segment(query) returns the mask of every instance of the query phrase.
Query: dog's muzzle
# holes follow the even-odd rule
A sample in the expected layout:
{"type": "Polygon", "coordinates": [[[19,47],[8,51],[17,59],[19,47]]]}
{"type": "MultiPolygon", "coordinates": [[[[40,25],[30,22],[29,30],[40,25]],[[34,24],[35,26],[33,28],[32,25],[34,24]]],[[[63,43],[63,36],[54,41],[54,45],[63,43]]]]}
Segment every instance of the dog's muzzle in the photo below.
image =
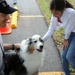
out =
{"type": "Polygon", "coordinates": [[[43,50],[43,45],[41,45],[39,50],[38,48],[37,51],[42,52],[43,50]]]}

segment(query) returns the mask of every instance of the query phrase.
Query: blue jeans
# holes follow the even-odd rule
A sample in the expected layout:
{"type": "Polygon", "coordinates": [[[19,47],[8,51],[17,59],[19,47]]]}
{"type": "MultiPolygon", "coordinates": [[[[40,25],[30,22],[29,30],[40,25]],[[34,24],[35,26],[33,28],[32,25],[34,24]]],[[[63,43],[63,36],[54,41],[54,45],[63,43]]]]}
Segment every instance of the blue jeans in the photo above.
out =
{"type": "Polygon", "coordinates": [[[68,40],[69,42],[69,47],[68,48],[64,48],[63,46],[63,48],[61,56],[62,56],[62,60],[63,68],[65,75],[70,75],[69,64],[75,69],[75,33],[72,32],[68,40]]]}

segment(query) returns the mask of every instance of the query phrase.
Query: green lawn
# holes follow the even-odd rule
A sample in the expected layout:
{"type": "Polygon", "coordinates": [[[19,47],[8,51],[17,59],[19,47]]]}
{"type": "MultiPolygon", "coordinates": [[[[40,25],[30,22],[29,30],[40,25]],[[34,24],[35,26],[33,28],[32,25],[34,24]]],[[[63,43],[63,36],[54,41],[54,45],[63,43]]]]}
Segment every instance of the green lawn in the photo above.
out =
{"type": "Polygon", "coordinates": [[[51,16],[50,9],[49,11],[49,6],[50,0],[37,0],[38,4],[39,2],[40,7],[43,12],[44,15],[46,19],[47,24],[49,25],[50,20],[51,16]]]}

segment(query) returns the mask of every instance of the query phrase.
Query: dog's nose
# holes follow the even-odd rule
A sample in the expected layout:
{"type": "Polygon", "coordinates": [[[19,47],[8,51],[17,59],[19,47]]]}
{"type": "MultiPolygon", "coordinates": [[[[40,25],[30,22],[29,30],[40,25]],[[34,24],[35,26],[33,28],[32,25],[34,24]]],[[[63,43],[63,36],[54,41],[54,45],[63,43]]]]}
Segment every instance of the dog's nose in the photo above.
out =
{"type": "Polygon", "coordinates": [[[43,46],[43,45],[41,45],[40,47],[42,50],[43,46]]]}

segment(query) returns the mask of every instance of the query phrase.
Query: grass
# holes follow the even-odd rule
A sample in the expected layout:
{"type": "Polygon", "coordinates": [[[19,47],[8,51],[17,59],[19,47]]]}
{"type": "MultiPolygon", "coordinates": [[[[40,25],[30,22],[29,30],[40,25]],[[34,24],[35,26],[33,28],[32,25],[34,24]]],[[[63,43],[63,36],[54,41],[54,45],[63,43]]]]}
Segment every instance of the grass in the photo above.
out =
{"type": "MultiPolygon", "coordinates": [[[[37,0],[37,2],[38,2],[43,13],[46,19],[46,21],[49,27],[51,16],[51,12],[50,14],[49,6],[50,0],[37,0]]],[[[64,28],[60,28],[60,29],[55,31],[53,35],[53,38],[60,53],[61,51],[62,45],[64,33],[64,28]]],[[[75,9],[75,0],[66,0],[69,1],[74,7],[75,9]]],[[[71,66],[70,69],[73,73],[74,71],[74,70],[71,66]]]]}
{"type": "Polygon", "coordinates": [[[37,0],[38,4],[39,2],[40,7],[43,12],[44,15],[46,19],[47,24],[49,25],[50,21],[51,15],[49,8],[49,6],[50,0],[37,0]]]}

